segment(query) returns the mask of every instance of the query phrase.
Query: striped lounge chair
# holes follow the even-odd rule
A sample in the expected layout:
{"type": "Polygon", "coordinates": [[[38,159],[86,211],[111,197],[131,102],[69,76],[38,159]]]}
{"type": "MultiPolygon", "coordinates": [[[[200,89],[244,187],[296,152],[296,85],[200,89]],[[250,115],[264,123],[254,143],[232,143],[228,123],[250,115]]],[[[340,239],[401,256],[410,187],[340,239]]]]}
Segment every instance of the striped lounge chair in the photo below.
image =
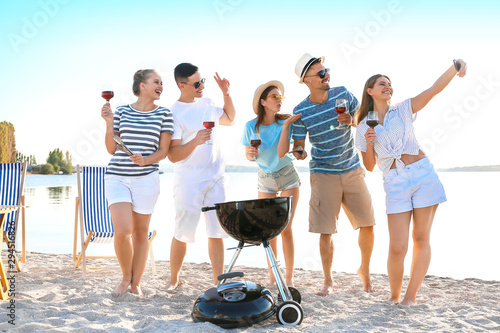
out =
{"type": "MultiPolygon", "coordinates": [[[[114,234],[114,230],[110,214],[105,196],[105,185],[104,176],[106,171],[106,167],[82,166],[77,165],[77,174],[78,196],[76,199],[75,212],[75,227],[74,238],[73,259],[77,269],[82,262],[84,278],[86,274],[86,259],[95,258],[117,258],[114,256],[86,256],[85,251],[90,243],[109,243],[113,242],[114,234]],[[79,221],[81,251],[77,255],[78,221],[79,221]]],[[[153,275],[156,274],[152,243],[157,231],[149,232],[149,252],[153,275]]]]}
{"type": "Polygon", "coordinates": [[[27,166],[27,162],[22,163],[0,163],[0,205],[20,206],[20,209],[7,214],[5,218],[3,234],[3,239],[9,248],[13,245],[15,249],[15,262],[17,271],[21,271],[22,267],[21,263],[26,261],[25,221],[25,211],[23,190],[27,166]],[[18,230],[18,222],[21,214],[22,230],[22,239],[21,258],[18,254],[18,244],[17,240],[18,230]],[[15,241],[11,245],[11,240],[15,241]]]}

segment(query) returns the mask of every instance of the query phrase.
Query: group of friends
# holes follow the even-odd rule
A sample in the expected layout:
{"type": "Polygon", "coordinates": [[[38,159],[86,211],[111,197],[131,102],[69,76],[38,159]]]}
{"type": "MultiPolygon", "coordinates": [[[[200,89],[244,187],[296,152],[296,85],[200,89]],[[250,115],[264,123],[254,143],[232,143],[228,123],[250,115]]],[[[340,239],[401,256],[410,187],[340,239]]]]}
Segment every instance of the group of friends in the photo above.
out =
{"type": "MultiPolygon", "coordinates": [[[[446,200],[444,189],[431,163],[419,146],[414,132],[413,123],[418,112],[456,76],[464,77],[467,67],[463,60],[457,60],[426,90],[395,105],[390,104],[393,90],[389,76],[377,74],[365,81],[361,103],[344,86],[330,87],[330,70],[324,66],[324,57],[314,57],[306,53],[298,61],[295,70],[300,82],[308,87],[310,94],[294,108],[292,115],[280,112],[284,98],[284,85],[279,81],[271,81],[260,85],[254,93],[253,108],[256,118],[247,122],[241,139],[247,160],[255,161],[258,167],[257,186],[259,199],[293,195],[292,215],[287,228],[281,233],[286,269],[286,284],[293,287],[294,252],[293,219],[299,199],[300,178],[292,161],[307,159],[306,135],[311,146],[310,175],[311,197],[309,203],[309,232],[320,234],[319,246],[325,282],[317,295],[326,296],[333,292],[332,264],[334,247],[332,235],[336,233],[341,206],[354,229],[359,229],[358,242],[361,254],[361,264],[357,272],[367,293],[374,291],[370,278],[369,266],[373,248],[375,217],[370,194],[364,179],[366,170],[373,171],[376,163],[383,174],[390,241],[387,265],[392,302],[410,305],[416,304],[416,296],[426,274],[431,259],[430,232],[437,206],[446,200]],[[409,284],[400,303],[403,282],[404,260],[408,249],[410,226],[413,217],[413,255],[409,284]],[[378,111],[379,123],[374,127],[367,126],[368,111],[378,111]],[[334,112],[338,99],[346,99],[348,112],[343,113],[334,112]],[[251,145],[257,134],[261,145],[251,145]]],[[[140,70],[135,73],[132,87],[138,101],[119,107],[113,113],[108,102],[102,107],[101,114],[107,125],[105,140],[107,150],[112,156],[105,177],[106,195],[115,231],[115,250],[122,272],[122,280],[112,294],[117,298],[129,289],[135,294],[142,295],[140,283],[147,261],[149,224],[159,193],[159,161],[167,157],[174,165],[173,195],[175,206],[175,225],[170,254],[170,279],[165,289],[171,290],[181,286],[180,273],[187,250],[187,244],[195,241],[195,232],[201,216],[201,208],[226,201],[224,178],[224,164],[217,135],[219,126],[234,125],[236,112],[230,92],[230,82],[216,73],[214,77],[223,95],[224,105],[220,108],[203,95],[205,81],[197,67],[189,63],[180,63],[174,70],[175,81],[180,91],[180,97],[169,109],[155,104],[163,92],[161,76],[153,69],[140,70]],[[131,157],[117,148],[113,135],[118,135],[134,153],[131,157]]],[[[228,236],[221,227],[214,211],[203,212],[208,240],[208,250],[215,285],[224,268],[223,238],[228,236]]],[[[277,238],[270,241],[273,252],[277,253],[277,238]]],[[[276,282],[270,273],[270,284],[276,282]]]]}

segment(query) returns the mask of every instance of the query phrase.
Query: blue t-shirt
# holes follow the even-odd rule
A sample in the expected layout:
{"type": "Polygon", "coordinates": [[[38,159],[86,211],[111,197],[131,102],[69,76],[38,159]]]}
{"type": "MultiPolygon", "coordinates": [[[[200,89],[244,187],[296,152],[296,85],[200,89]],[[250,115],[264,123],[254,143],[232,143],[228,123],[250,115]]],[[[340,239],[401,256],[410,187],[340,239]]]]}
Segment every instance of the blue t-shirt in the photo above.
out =
{"type": "MultiPolygon", "coordinates": [[[[286,155],[282,158],[278,157],[277,149],[283,126],[283,120],[278,120],[279,124],[276,123],[266,126],[261,125],[259,129],[259,134],[261,138],[261,144],[259,147],[259,152],[256,161],[260,169],[269,173],[273,173],[278,171],[287,165],[291,163],[292,159],[290,156],[286,155]]],[[[247,122],[240,143],[246,146],[250,146],[250,140],[252,133],[255,133],[255,127],[257,119],[252,120],[247,122]]]]}
{"type": "Polygon", "coordinates": [[[331,88],[328,92],[328,100],[320,104],[312,103],[308,97],[294,108],[294,114],[302,113],[302,116],[292,124],[292,138],[295,140],[305,140],[307,134],[309,134],[309,140],[312,146],[311,150],[310,173],[317,173],[340,174],[352,171],[360,167],[359,157],[354,146],[354,139],[352,134],[351,125],[344,128],[339,128],[339,124],[337,120],[337,114],[334,109],[336,99],[341,98],[348,100],[349,112],[352,116],[358,110],[359,104],[357,100],[344,86],[331,88]]]}

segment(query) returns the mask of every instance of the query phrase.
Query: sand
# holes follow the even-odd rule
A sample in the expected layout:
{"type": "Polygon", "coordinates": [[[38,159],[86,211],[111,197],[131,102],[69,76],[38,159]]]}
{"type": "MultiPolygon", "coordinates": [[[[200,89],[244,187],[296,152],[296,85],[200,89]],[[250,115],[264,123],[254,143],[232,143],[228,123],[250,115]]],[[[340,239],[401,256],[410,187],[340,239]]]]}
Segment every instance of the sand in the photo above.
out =
{"type": "MultiPolygon", "coordinates": [[[[211,269],[208,263],[186,263],[183,268],[181,279],[185,282],[179,289],[167,292],[165,287],[169,272],[169,261],[157,261],[158,274],[152,277],[149,263],[142,281],[142,287],[145,294],[143,298],[128,293],[117,299],[110,294],[122,277],[116,259],[90,259],[88,265],[87,280],[83,279],[81,269],[72,268],[72,256],[37,253],[29,253],[23,272],[15,274],[15,326],[8,323],[9,301],[2,301],[0,313],[0,331],[5,332],[137,332],[223,332],[228,331],[210,323],[194,323],[190,317],[194,301],[202,292],[211,287],[211,269]]],[[[433,276],[426,277],[417,298],[419,304],[409,307],[388,302],[389,292],[387,275],[373,275],[372,279],[376,292],[369,294],[364,292],[359,279],[355,274],[335,273],[335,293],[326,297],[315,296],[322,283],[322,272],[297,269],[295,273],[295,287],[301,292],[304,320],[300,326],[281,326],[273,316],[251,327],[233,329],[228,332],[469,332],[500,331],[500,282],[475,279],[458,280],[433,276]]],[[[267,269],[246,267],[238,265],[236,269],[245,272],[245,280],[265,284],[268,278],[267,269]]],[[[278,290],[274,286],[269,288],[275,296],[278,290]]]]}

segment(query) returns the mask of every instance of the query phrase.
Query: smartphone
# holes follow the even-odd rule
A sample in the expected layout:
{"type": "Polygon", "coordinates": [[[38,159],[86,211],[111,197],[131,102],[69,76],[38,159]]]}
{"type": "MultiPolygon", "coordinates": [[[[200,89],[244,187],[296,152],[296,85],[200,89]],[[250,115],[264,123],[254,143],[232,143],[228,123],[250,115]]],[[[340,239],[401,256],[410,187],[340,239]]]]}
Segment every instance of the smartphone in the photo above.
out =
{"type": "Polygon", "coordinates": [[[461,65],[460,63],[455,60],[453,60],[454,65],[457,72],[460,71],[461,65]]]}

